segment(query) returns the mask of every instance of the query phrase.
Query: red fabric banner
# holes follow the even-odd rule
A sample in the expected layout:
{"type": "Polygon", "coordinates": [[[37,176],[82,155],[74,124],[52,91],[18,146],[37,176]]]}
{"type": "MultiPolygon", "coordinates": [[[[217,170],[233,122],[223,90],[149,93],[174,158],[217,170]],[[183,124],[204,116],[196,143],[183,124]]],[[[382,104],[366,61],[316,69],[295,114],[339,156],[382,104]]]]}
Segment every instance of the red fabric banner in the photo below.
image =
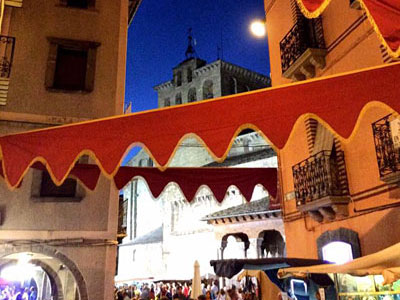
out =
{"type": "Polygon", "coordinates": [[[385,104],[400,113],[400,89],[396,86],[400,75],[400,64],[396,63],[371,69],[323,79],[317,79],[275,88],[271,88],[227,97],[121,116],[0,137],[3,169],[7,183],[12,187],[17,186],[30,166],[37,160],[45,164],[54,182],[60,183],[65,179],[79,157],[84,154],[88,154],[95,158],[98,165],[105,175],[110,177],[115,175],[126,151],[135,143],[146,147],[157,166],[166,167],[180,140],[189,133],[197,135],[220,162],[224,159],[236,135],[245,128],[259,129],[277,149],[283,148],[287,141],[295,123],[302,115],[312,116],[330,127],[342,138],[348,138],[352,132],[363,108],[372,100],[377,105],[385,104]]]}
{"type": "MultiPolygon", "coordinates": [[[[357,0],[365,10],[370,21],[382,42],[388,49],[391,56],[396,57],[400,56],[400,0],[357,0]]],[[[302,11],[306,17],[313,18],[318,17],[328,5],[331,0],[297,0],[302,11]]]]}
{"type": "MultiPolygon", "coordinates": [[[[163,172],[156,168],[130,167],[120,167],[114,178],[115,186],[120,190],[135,177],[141,177],[146,181],[150,191],[155,198],[159,196],[167,185],[171,182],[175,182],[180,188],[186,199],[190,202],[194,197],[199,188],[203,185],[207,185],[220,203],[224,198],[228,189],[231,185],[236,186],[247,201],[251,200],[252,194],[254,189],[257,184],[263,185],[271,196],[270,203],[271,208],[275,208],[279,207],[279,202],[276,197],[277,193],[277,168],[169,168],[163,172]]],[[[76,178],[90,190],[95,190],[100,174],[100,167],[90,164],[76,164],[69,174],[76,178]]],[[[45,166],[38,162],[31,167],[44,171],[46,170],[45,166]]],[[[2,168],[0,166],[0,175],[3,176],[2,168]]]]}

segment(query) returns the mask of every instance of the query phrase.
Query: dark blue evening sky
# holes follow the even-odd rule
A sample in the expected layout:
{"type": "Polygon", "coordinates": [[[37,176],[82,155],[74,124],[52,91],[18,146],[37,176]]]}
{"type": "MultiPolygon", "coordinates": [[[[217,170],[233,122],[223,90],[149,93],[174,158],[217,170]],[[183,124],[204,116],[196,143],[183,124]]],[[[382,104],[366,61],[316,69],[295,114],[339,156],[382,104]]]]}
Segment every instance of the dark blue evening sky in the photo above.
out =
{"type": "Polygon", "coordinates": [[[129,29],[128,36],[126,90],[125,102],[133,102],[133,111],[141,111],[157,107],[157,95],[152,86],[172,79],[172,68],[185,59],[185,52],[187,45],[187,31],[191,26],[196,44],[195,48],[199,57],[209,62],[215,61],[217,57],[217,47],[220,43],[222,31],[223,51],[223,59],[227,61],[264,74],[269,75],[268,48],[266,38],[258,39],[252,36],[249,31],[249,25],[254,18],[264,18],[263,0],[157,0],[143,0],[129,29]]]}

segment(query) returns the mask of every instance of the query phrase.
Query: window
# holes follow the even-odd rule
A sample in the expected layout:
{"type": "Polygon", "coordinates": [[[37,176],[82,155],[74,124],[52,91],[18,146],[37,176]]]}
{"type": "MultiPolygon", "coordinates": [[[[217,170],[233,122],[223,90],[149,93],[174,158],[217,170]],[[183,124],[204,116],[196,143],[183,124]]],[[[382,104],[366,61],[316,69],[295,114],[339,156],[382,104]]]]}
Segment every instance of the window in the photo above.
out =
{"type": "Polygon", "coordinates": [[[190,88],[188,92],[188,102],[195,102],[196,100],[196,89],[194,88],[190,88]]]}
{"type": "Polygon", "coordinates": [[[164,100],[164,106],[167,107],[171,105],[170,100],[171,99],[167,98],[165,99],[164,100]]]}
{"type": "Polygon", "coordinates": [[[204,82],[203,87],[203,99],[210,99],[214,97],[213,90],[213,82],[210,80],[208,80],[204,82]]]}
{"type": "Polygon", "coordinates": [[[338,241],[334,241],[322,247],[322,255],[324,260],[334,263],[338,264],[342,264],[350,261],[353,260],[352,248],[350,244],[344,242],[338,241]]]}
{"type": "Polygon", "coordinates": [[[63,6],[77,8],[83,9],[94,8],[95,6],[95,0],[60,0],[60,5],[63,6]]]}
{"type": "MultiPolygon", "coordinates": [[[[76,179],[70,178],[66,178],[62,185],[58,186],[54,184],[51,178],[49,173],[45,170],[33,169],[32,180],[31,195],[31,199],[36,202],[78,202],[82,200],[85,195],[85,191],[84,187],[79,184],[76,179]]],[[[89,157],[85,155],[79,159],[79,163],[88,163],[89,157]]]]}
{"type": "Polygon", "coordinates": [[[61,186],[56,186],[53,182],[49,174],[49,173],[44,171],[43,173],[42,171],[42,179],[40,191],[40,197],[74,197],[75,195],[77,183],[75,179],[67,178],[61,186]]]}
{"type": "Polygon", "coordinates": [[[187,71],[187,80],[188,82],[192,82],[193,74],[193,72],[191,68],[188,68],[187,71]]]}
{"type": "Polygon", "coordinates": [[[182,97],[181,93],[177,93],[179,94],[176,94],[175,99],[175,105],[183,104],[182,103],[182,97]]]}
{"type": "Polygon", "coordinates": [[[46,87],[50,90],[57,90],[66,92],[71,91],[83,91],[90,92],[94,89],[95,66],[97,47],[101,44],[94,42],[79,41],[54,38],[49,38],[50,45],[45,82],[46,87]]]}
{"type": "Polygon", "coordinates": [[[182,84],[182,72],[180,71],[178,71],[176,75],[176,84],[177,86],[181,86],[182,84]]]}

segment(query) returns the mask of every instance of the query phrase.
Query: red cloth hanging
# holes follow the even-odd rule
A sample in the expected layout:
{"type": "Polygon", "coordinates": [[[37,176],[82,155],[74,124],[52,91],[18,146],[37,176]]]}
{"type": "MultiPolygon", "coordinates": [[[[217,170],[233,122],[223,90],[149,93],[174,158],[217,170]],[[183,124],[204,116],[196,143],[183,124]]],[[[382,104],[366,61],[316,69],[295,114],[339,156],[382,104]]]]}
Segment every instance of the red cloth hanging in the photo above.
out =
{"type": "Polygon", "coordinates": [[[278,150],[283,148],[287,141],[295,123],[301,116],[307,114],[329,125],[341,137],[348,138],[352,132],[362,109],[373,100],[376,105],[386,105],[400,113],[400,89],[396,86],[400,75],[400,64],[397,63],[362,71],[275,88],[271,88],[227,97],[133,114],[115,117],[0,137],[0,143],[4,176],[9,185],[13,187],[17,186],[32,163],[39,161],[47,165],[50,174],[54,182],[62,182],[74,165],[77,158],[85,153],[95,157],[100,168],[105,175],[114,176],[118,170],[120,162],[128,148],[135,143],[140,143],[146,146],[157,166],[166,166],[179,142],[186,134],[193,133],[202,139],[212,153],[221,161],[226,157],[230,143],[242,129],[251,127],[260,130],[278,150]]]}
{"type": "MultiPolygon", "coordinates": [[[[252,194],[254,189],[257,184],[263,185],[271,196],[270,203],[271,207],[279,207],[279,203],[276,198],[277,192],[277,168],[169,168],[163,172],[156,168],[130,167],[120,167],[113,179],[117,188],[121,189],[135,177],[140,177],[145,180],[153,196],[157,198],[170,182],[175,182],[179,186],[185,197],[189,202],[194,198],[197,191],[202,185],[207,185],[220,203],[224,198],[229,187],[233,185],[238,188],[247,201],[251,200],[252,194]]],[[[69,174],[75,177],[90,190],[95,190],[100,174],[100,170],[97,165],[87,164],[76,164],[69,174]]],[[[39,170],[46,171],[46,167],[42,164],[38,162],[31,167],[39,170]]],[[[0,175],[3,176],[2,168],[0,166],[0,175]]]]}

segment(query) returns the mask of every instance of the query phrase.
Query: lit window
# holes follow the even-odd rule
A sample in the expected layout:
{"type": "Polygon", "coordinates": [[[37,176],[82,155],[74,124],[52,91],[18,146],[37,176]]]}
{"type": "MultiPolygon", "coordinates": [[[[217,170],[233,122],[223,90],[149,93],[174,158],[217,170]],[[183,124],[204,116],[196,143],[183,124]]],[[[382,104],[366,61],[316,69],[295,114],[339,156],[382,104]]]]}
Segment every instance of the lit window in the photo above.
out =
{"type": "Polygon", "coordinates": [[[322,247],[322,252],[323,258],[324,260],[338,264],[343,264],[352,260],[353,260],[352,248],[350,244],[343,242],[339,241],[335,241],[328,244],[322,247]]]}

